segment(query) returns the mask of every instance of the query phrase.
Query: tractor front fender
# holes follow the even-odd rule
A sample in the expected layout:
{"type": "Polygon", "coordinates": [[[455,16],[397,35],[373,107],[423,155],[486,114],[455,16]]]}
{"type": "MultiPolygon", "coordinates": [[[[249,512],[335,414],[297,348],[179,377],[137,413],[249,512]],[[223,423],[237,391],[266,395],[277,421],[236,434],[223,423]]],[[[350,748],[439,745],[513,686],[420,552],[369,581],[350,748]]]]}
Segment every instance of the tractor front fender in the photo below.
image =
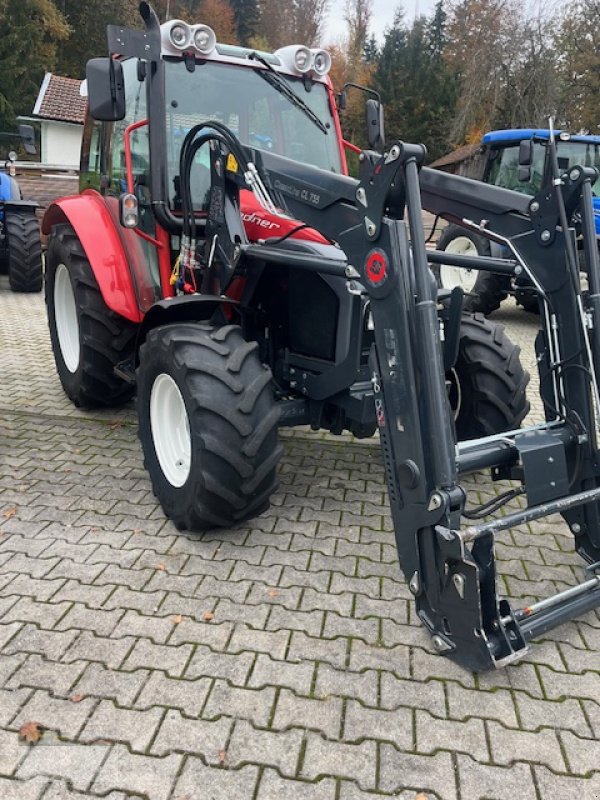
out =
{"type": "Polygon", "coordinates": [[[86,190],[81,194],[58,199],[49,206],[42,221],[42,232],[49,235],[54,225],[67,223],[73,228],[82,246],[89,261],[104,301],[110,309],[129,320],[137,323],[141,322],[142,318],[130,269],[128,253],[120,231],[117,226],[104,198],[94,190],[86,190]]]}
{"type": "Polygon", "coordinates": [[[196,322],[210,320],[218,309],[230,308],[240,305],[237,301],[224,296],[196,294],[192,295],[183,295],[158,301],[148,310],[139,329],[136,344],[136,351],[139,352],[139,348],[144,342],[149,331],[157,327],[180,322],[196,322]]]}

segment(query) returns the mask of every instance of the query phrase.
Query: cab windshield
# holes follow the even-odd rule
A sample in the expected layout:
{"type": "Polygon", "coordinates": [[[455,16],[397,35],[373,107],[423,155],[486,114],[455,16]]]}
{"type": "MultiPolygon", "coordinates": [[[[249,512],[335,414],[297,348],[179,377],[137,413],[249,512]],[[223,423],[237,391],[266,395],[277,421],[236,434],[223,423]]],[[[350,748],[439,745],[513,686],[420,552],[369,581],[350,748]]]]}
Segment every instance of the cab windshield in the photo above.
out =
{"type": "MultiPolygon", "coordinates": [[[[536,141],[533,147],[533,157],[531,167],[531,179],[526,182],[519,181],[519,143],[498,149],[496,155],[489,168],[486,182],[530,195],[534,195],[541,190],[547,165],[546,159],[548,148],[546,144],[536,141]]],[[[557,152],[559,169],[562,173],[574,166],[591,166],[600,168],[600,145],[590,142],[582,142],[570,140],[557,140],[557,152]]],[[[600,178],[593,185],[592,189],[596,196],[600,196],[600,178]]]]}
{"type": "Polygon", "coordinates": [[[328,129],[326,134],[299,108],[295,106],[252,68],[242,68],[230,64],[211,62],[197,63],[194,72],[189,72],[181,60],[165,60],[165,87],[169,185],[170,199],[174,200],[175,177],[179,170],[179,154],[185,136],[192,127],[202,121],[214,119],[228,126],[243,144],[337,173],[342,173],[340,152],[326,87],[318,82],[305,85],[302,79],[283,76],[290,87],[314,112],[328,129]]]}

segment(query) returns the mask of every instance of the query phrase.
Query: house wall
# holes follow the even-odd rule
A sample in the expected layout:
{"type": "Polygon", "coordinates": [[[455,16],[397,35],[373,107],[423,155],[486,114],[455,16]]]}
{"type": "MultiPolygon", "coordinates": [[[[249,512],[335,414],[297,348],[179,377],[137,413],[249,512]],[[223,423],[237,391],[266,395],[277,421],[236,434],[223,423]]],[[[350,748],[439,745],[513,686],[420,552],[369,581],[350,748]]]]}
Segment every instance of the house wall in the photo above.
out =
{"type": "Polygon", "coordinates": [[[42,121],[41,128],[41,157],[43,165],[61,166],[78,168],[80,161],[80,151],[83,129],[82,125],[52,121],[42,121]]]}

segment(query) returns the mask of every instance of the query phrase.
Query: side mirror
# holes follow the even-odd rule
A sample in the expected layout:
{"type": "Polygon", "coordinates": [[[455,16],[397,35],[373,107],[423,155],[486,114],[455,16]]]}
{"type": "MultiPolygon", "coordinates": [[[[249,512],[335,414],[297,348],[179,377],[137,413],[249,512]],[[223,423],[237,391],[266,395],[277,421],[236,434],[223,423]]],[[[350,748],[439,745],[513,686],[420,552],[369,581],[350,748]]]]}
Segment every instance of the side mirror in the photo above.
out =
{"type": "Polygon", "coordinates": [[[123,70],[121,62],[111,58],[98,58],[89,60],[86,67],[87,86],[90,114],[95,120],[111,122],[123,119],[126,111],[125,92],[123,70]]]}
{"type": "Polygon", "coordinates": [[[344,111],[347,107],[347,92],[344,88],[338,95],[338,103],[337,103],[339,111],[344,111]]]}
{"type": "Polygon", "coordinates": [[[519,166],[526,166],[528,167],[532,165],[533,157],[533,139],[525,139],[520,142],[519,149],[519,156],[518,160],[519,166]]]}
{"type": "Polygon", "coordinates": [[[377,150],[383,148],[385,140],[384,127],[383,105],[377,100],[369,98],[366,102],[367,139],[370,148],[377,150]]]}
{"type": "Polygon", "coordinates": [[[531,181],[531,166],[519,166],[518,171],[518,181],[524,183],[531,181]]]}
{"type": "Polygon", "coordinates": [[[26,153],[30,155],[35,155],[37,151],[35,144],[35,135],[33,127],[30,125],[20,124],[18,127],[19,133],[26,153]]]}

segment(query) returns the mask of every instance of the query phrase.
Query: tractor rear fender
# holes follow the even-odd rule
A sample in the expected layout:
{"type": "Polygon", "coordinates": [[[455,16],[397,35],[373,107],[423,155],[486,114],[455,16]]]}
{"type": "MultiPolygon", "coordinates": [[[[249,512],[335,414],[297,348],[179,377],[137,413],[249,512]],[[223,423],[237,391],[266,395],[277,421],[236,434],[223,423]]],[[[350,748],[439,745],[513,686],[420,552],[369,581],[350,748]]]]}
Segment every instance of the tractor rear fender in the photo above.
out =
{"type": "MultiPolygon", "coordinates": [[[[138,298],[141,289],[134,284],[132,273],[141,274],[143,265],[137,264],[139,249],[138,237],[130,230],[121,229],[107,205],[109,199],[118,204],[116,197],[106,199],[94,190],[85,190],[82,194],[61,198],[49,205],[42,222],[42,232],[49,235],[54,225],[67,223],[73,228],[84,250],[89,261],[104,301],[111,310],[133,322],[141,322],[143,314],[139,306],[150,305],[155,298],[138,298]]],[[[146,291],[142,288],[144,296],[146,291]]]]}
{"type": "Polygon", "coordinates": [[[223,309],[227,320],[230,315],[231,306],[238,306],[238,301],[223,296],[194,294],[192,295],[183,295],[162,300],[154,304],[145,315],[138,332],[136,347],[136,363],[138,350],[144,342],[150,330],[162,326],[179,322],[196,322],[210,320],[219,308],[223,309]]]}

